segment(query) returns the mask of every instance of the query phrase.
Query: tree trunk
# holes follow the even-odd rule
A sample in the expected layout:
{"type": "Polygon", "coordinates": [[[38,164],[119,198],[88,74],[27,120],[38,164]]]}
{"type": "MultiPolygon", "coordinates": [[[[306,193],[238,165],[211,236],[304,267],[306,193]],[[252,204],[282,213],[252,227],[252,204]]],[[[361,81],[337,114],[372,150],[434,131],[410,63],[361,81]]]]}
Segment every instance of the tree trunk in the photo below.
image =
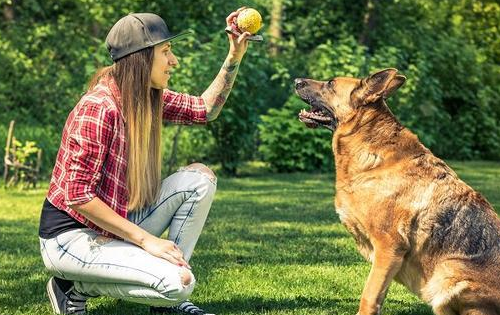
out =
{"type": "Polygon", "coordinates": [[[279,42],[282,36],[281,31],[282,9],[282,0],[273,0],[272,5],[271,18],[269,31],[270,35],[270,55],[274,57],[278,55],[279,51],[279,42]]]}
{"type": "Polygon", "coordinates": [[[101,29],[99,23],[95,22],[93,22],[91,28],[91,30],[93,37],[98,38],[100,38],[100,33],[101,29]]]}
{"type": "Polygon", "coordinates": [[[10,22],[14,21],[15,18],[14,7],[16,0],[12,0],[11,4],[5,3],[3,9],[3,14],[5,21],[10,22]]]}
{"type": "Polygon", "coordinates": [[[379,0],[367,0],[365,14],[363,20],[363,29],[358,39],[359,43],[367,47],[369,52],[373,51],[373,43],[372,38],[370,35],[370,31],[373,31],[376,27],[377,24],[375,8],[379,0]]]}
{"type": "Polygon", "coordinates": [[[7,138],[6,143],[4,161],[4,176],[3,174],[4,181],[4,185],[6,185],[7,184],[9,169],[10,164],[14,162],[14,158],[10,159],[11,153],[11,148],[13,141],[13,134],[14,130],[15,122],[14,120],[11,120],[9,126],[7,138]]]}

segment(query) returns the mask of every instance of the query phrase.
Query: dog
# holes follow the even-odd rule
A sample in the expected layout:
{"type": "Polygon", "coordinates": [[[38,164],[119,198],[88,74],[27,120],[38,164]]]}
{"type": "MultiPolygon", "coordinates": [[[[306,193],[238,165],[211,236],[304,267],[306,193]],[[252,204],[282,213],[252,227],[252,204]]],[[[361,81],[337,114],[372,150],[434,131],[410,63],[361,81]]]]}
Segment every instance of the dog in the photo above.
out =
{"type": "Polygon", "coordinates": [[[336,170],[336,185],[335,208],[342,223],[354,237],[360,252],[372,265],[361,296],[358,315],[379,314],[390,283],[394,279],[402,284],[432,307],[434,313],[438,315],[500,315],[500,220],[486,199],[460,179],[455,172],[421,143],[416,135],[400,124],[384,101],[407,81],[396,69],[390,68],[372,74],[362,79],[345,77],[337,77],[325,82],[301,78],[295,80],[295,91],[312,109],[299,112],[299,119],[309,127],[325,127],[333,131],[332,144],[336,170]]]}

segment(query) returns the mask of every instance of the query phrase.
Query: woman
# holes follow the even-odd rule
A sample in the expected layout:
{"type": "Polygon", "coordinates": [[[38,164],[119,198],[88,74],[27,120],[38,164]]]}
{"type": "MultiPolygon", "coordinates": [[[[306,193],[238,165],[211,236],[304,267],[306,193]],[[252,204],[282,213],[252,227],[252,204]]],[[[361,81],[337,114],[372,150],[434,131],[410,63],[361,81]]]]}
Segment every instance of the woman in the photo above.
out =
{"type": "MultiPolygon", "coordinates": [[[[172,41],[181,34],[173,35],[160,17],[150,12],[126,15],[112,27],[105,41],[114,64],[99,71],[90,82],[89,89],[69,115],[64,130],[48,193],[42,209],[39,234],[43,261],[48,270],[54,275],[47,283],[47,290],[54,312],[60,314],[84,314],[88,297],[107,296],[150,305],[153,311],[166,313],[201,314],[205,312],[187,300],[194,288],[195,280],[188,263],[208,214],[216,188],[216,177],[210,169],[199,163],[192,164],[161,181],[160,135],[162,119],[179,124],[203,124],[217,117],[233,85],[240,62],[248,47],[248,32],[238,37],[229,34],[229,53],[218,75],[200,98],[167,90],[171,69],[179,64],[172,50],[172,41]],[[168,239],[159,238],[168,227],[168,239]]],[[[236,19],[242,8],[225,18],[228,26],[236,19]]]]}

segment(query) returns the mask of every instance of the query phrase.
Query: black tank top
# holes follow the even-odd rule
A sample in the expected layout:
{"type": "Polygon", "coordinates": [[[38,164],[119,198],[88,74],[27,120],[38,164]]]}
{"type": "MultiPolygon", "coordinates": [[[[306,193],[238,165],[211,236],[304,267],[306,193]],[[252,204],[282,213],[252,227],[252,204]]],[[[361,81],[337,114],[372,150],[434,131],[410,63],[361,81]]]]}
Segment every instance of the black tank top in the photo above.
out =
{"type": "Polygon", "coordinates": [[[55,237],[60,234],[67,231],[74,229],[83,228],[87,228],[85,225],[79,222],[64,211],[57,208],[53,205],[45,198],[42,209],[40,220],[39,231],[39,235],[41,238],[48,239],[55,237]]]}

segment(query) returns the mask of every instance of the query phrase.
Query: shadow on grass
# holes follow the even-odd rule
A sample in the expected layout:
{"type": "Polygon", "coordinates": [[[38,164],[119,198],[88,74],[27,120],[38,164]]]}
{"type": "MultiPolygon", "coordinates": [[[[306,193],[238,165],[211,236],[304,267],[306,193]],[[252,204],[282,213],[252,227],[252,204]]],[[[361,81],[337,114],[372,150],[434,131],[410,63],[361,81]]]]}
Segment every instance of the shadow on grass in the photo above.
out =
{"type": "MultiPolygon", "coordinates": [[[[213,311],[218,314],[233,314],[237,313],[252,314],[259,314],[278,311],[293,314],[308,314],[323,313],[334,314],[350,312],[352,314],[356,314],[359,304],[359,300],[355,298],[345,298],[323,297],[312,298],[301,296],[290,299],[265,299],[257,297],[236,299],[220,302],[214,302],[203,305],[208,311],[213,311]]],[[[390,314],[407,315],[412,314],[431,315],[432,313],[425,305],[391,300],[385,300],[384,310],[386,314],[390,314]]]]}
{"type": "Polygon", "coordinates": [[[252,228],[248,229],[242,229],[237,233],[221,237],[220,234],[208,231],[202,235],[199,246],[200,250],[197,250],[193,258],[194,262],[210,262],[210,268],[220,268],[235,265],[268,264],[274,265],[278,264],[287,265],[306,265],[323,264],[345,266],[364,262],[351,241],[349,234],[332,231],[327,232],[323,231],[303,233],[299,230],[285,230],[273,232],[271,228],[263,228],[259,230],[252,228]]]}
{"type": "Polygon", "coordinates": [[[283,174],[275,174],[264,176],[257,176],[237,178],[220,178],[218,181],[218,185],[222,190],[243,191],[250,189],[253,191],[259,191],[263,193],[277,192],[285,189],[302,190],[300,189],[309,190],[321,190],[326,189],[331,193],[333,192],[334,182],[333,173],[315,174],[289,173],[283,174]]]}
{"type": "MultiPolygon", "coordinates": [[[[235,298],[224,301],[219,301],[201,304],[198,305],[209,312],[213,312],[219,315],[228,314],[264,314],[276,312],[294,314],[316,314],[320,313],[333,314],[345,313],[356,314],[359,304],[359,300],[354,298],[317,297],[313,298],[301,296],[298,297],[281,299],[266,299],[259,297],[235,298]]],[[[117,301],[113,303],[105,303],[99,304],[91,308],[87,315],[116,315],[139,314],[148,314],[149,307],[123,301],[117,301]]],[[[386,299],[383,310],[383,314],[406,315],[431,315],[433,314],[430,308],[422,303],[406,302],[398,300],[386,299]]]]}
{"type": "Polygon", "coordinates": [[[219,187],[220,193],[213,205],[210,215],[193,259],[197,262],[209,261],[213,263],[212,268],[226,267],[232,265],[261,263],[291,265],[300,264],[315,264],[348,265],[364,262],[355,248],[351,237],[340,223],[333,206],[333,184],[327,175],[310,175],[306,177],[302,174],[281,174],[271,177],[254,179],[222,179],[219,187]]]}
{"type": "MultiPolygon", "coordinates": [[[[347,234],[334,231],[327,225],[318,225],[319,229],[305,232],[295,228],[293,224],[287,229],[272,226],[259,229],[254,227],[244,228],[243,233],[234,227],[227,230],[228,242],[233,250],[228,251],[226,247],[218,248],[221,236],[219,232],[208,229],[203,235],[194,259],[197,263],[199,269],[203,269],[202,274],[209,274],[213,268],[225,268],[240,265],[265,264],[275,265],[305,264],[309,265],[325,263],[341,265],[350,265],[363,261],[354,248],[346,250],[345,246],[339,246],[335,241],[349,236],[347,234]]],[[[5,309],[22,311],[42,307],[48,308],[48,302],[45,292],[45,284],[50,275],[45,271],[39,251],[38,230],[38,222],[31,220],[2,220],[0,222],[2,229],[0,236],[0,254],[1,260],[0,277],[3,281],[0,303],[5,309]]],[[[227,304],[219,303],[210,308],[227,308],[235,304],[230,310],[242,310],[237,305],[241,303],[246,304],[249,311],[259,308],[287,308],[286,303],[298,303],[304,307],[311,307],[305,300],[301,302],[283,301],[266,301],[258,299],[247,301],[235,301],[227,304]]],[[[142,309],[133,306],[126,307],[135,311],[130,313],[115,310],[122,308],[107,300],[107,303],[98,303],[98,309],[88,314],[141,314],[142,309]]]]}

